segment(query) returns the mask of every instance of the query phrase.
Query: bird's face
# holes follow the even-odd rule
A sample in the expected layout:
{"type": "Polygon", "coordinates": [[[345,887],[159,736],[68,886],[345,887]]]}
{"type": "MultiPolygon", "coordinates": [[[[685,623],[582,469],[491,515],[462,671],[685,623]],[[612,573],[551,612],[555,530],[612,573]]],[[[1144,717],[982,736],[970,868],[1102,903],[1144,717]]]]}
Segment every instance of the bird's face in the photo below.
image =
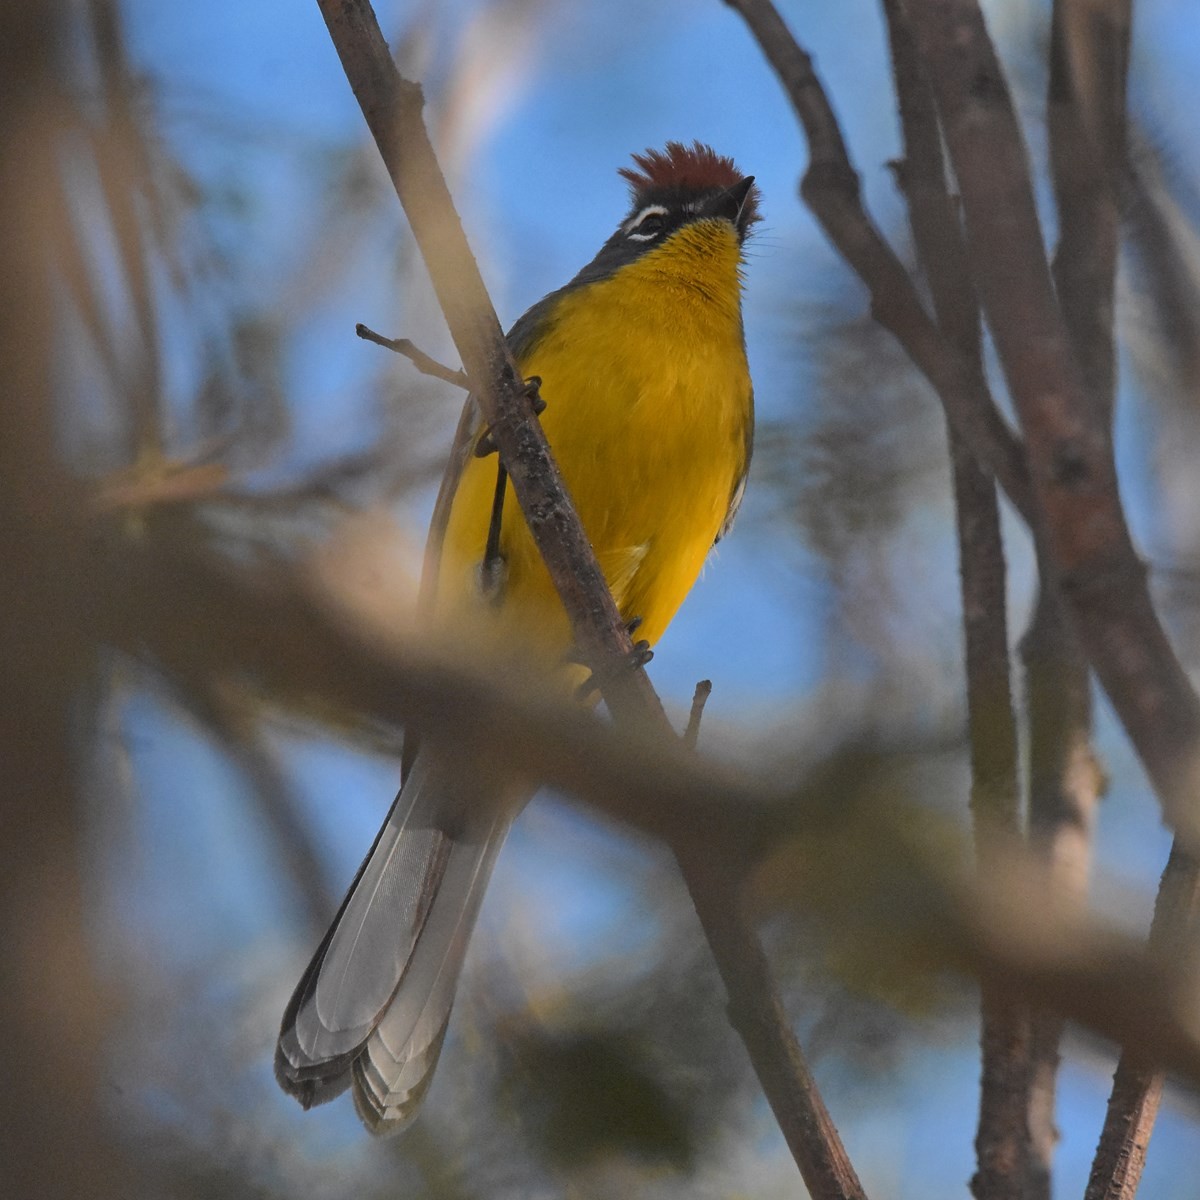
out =
{"type": "Polygon", "coordinates": [[[636,197],[634,207],[610,242],[630,244],[635,253],[664,242],[683,226],[694,221],[724,221],[732,225],[740,245],[744,240],[751,222],[756,219],[757,205],[753,196],[754,178],[747,175],[728,187],[697,190],[680,187],[659,189],[645,192],[636,197]]]}
{"type": "Polygon", "coordinates": [[[715,225],[727,235],[732,234],[739,250],[758,215],[759,194],[752,176],[743,176],[729,159],[698,143],[689,147],[669,142],[665,151],[652,151],[633,157],[639,169],[625,169],[620,172],[632,185],[632,209],[576,281],[581,284],[603,278],[651,253],[671,247],[673,239],[695,242],[685,231],[698,232],[697,225],[715,225]]]}
{"type": "Polygon", "coordinates": [[[757,219],[756,193],[753,176],[739,178],[731,186],[699,189],[680,186],[647,189],[636,194],[631,210],[599,252],[587,272],[589,279],[606,276],[656,250],[669,246],[673,238],[700,223],[718,223],[735,237],[740,248],[753,221],[757,219]]]}

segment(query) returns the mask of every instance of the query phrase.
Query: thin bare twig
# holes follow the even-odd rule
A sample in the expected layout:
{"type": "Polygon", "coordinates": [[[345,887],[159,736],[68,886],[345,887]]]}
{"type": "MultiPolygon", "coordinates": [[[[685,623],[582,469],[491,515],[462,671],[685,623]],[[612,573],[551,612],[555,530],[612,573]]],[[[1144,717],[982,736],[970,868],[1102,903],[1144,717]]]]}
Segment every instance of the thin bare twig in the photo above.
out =
{"type": "MultiPolygon", "coordinates": [[[[972,781],[971,796],[979,870],[985,878],[1002,868],[992,851],[997,834],[1015,838],[1021,829],[1017,736],[1011,691],[1006,605],[1006,568],[995,482],[982,471],[963,439],[949,428],[959,552],[972,781]]],[[[958,353],[982,371],[981,331],[978,306],[956,208],[947,186],[938,115],[918,57],[914,36],[900,0],[882,0],[888,29],[904,145],[904,159],[898,172],[908,203],[915,245],[929,285],[939,326],[958,353]]],[[[978,1168],[970,1187],[978,1200],[1025,1200],[1029,1174],[1029,1087],[1030,1017],[1028,1006],[988,979],[981,982],[981,1093],[976,1145],[978,1168]]]]}
{"type": "Polygon", "coordinates": [[[967,367],[952,354],[913,296],[912,284],[861,209],[857,181],[831,110],[807,54],[799,48],[769,0],[725,0],[743,15],[784,85],[810,140],[814,160],[802,191],[833,241],[871,289],[877,317],[890,328],[934,385],[951,422],[1032,526],[1046,522],[1087,653],[1140,755],[1171,822],[1195,836],[1200,704],[1158,621],[1120,507],[1107,440],[1089,436],[1088,405],[1055,308],[1020,137],[1008,92],[976,6],[967,0],[910,0],[924,60],[940,67],[931,73],[967,211],[967,223],[989,320],[1005,332],[996,339],[1027,434],[1036,441],[1037,456],[1028,469],[1010,432],[983,401],[967,367]],[[1005,311],[1004,301],[1020,291],[1032,271],[1029,301],[1005,311]],[[1028,486],[1032,479],[1041,500],[1036,512],[1028,486]]]}
{"type": "MultiPolygon", "coordinates": [[[[317,0],[330,35],[411,227],[478,405],[496,443],[533,536],[570,619],[575,642],[589,665],[599,672],[608,663],[628,659],[634,647],[579,522],[540,425],[532,419],[528,394],[508,347],[425,129],[421,87],[399,75],[368,0],[317,0]]],[[[661,707],[643,671],[605,672],[609,692],[619,692],[656,711],[665,723],[661,707]]]]}
{"type": "MultiPolygon", "coordinates": [[[[1029,834],[1032,847],[1045,861],[1046,881],[1059,903],[1083,904],[1086,898],[1095,812],[1104,784],[1103,771],[1091,745],[1091,678],[1087,663],[1056,586],[1053,563],[1047,554],[1039,553],[1039,592],[1032,619],[1019,645],[1024,668],[1028,743],[1029,834]]],[[[1034,1013],[1031,1054],[1031,1085],[1029,1115],[1031,1146],[1031,1200],[1049,1200],[1052,1188],[1051,1170],[1058,1137],[1055,1109],[1063,1021],[1059,1014],[1044,1010],[1034,1013]]]]}
{"type": "Polygon", "coordinates": [[[465,373],[446,366],[421,350],[410,339],[392,339],[378,333],[362,323],[357,323],[355,329],[356,334],[359,338],[381,346],[409,359],[418,370],[424,374],[437,378],[466,390],[471,391],[471,384],[465,373]]]}
{"type": "Polygon", "coordinates": [[[703,840],[680,838],[678,830],[672,844],[726,989],[730,1022],[741,1038],[812,1200],[866,1200],[866,1196],[782,1006],[781,998],[757,934],[746,915],[743,880],[736,864],[703,840]]]}
{"type": "MultiPolygon", "coordinates": [[[[611,712],[624,729],[668,726],[661,703],[643,670],[606,669],[610,664],[627,663],[634,647],[553,460],[471,254],[424,127],[421,88],[398,75],[368,0],[317,0],[332,39],[413,230],[455,343],[532,535],[567,612],[577,646],[596,675],[611,712]]],[[[762,953],[749,926],[731,927],[706,908],[707,865],[677,851],[677,857],[733,1003],[757,1014],[740,1029],[765,1091],[815,1200],[845,1200],[863,1195],[831,1123],[811,1080],[796,1073],[798,1049],[784,1020],[775,984],[768,971],[742,972],[733,964],[762,953]]]]}

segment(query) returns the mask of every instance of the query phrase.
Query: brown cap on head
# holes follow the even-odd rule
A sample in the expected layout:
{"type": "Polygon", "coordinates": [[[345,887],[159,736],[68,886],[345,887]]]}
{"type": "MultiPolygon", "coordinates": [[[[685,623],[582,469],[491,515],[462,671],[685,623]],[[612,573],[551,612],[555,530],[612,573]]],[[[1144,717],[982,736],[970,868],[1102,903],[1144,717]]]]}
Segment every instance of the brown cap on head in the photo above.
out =
{"type": "MultiPolygon", "coordinates": [[[[710,146],[696,141],[690,146],[670,140],[663,151],[648,149],[645,153],[632,155],[636,168],[620,168],[618,173],[630,183],[635,205],[663,198],[664,194],[726,190],[745,179],[730,157],[717,154],[710,146]]],[[[746,198],[740,223],[743,229],[759,218],[758,205],[761,193],[753,186],[746,198]]]]}

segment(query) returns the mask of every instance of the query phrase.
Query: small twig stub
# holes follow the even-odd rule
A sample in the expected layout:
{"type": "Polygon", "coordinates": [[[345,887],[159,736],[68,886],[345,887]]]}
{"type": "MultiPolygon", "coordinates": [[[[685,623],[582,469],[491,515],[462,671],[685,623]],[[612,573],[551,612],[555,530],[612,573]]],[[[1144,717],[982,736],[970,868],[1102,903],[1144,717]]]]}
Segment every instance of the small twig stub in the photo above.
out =
{"type": "Polygon", "coordinates": [[[417,347],[408,339],[392,339],[378,333],[362,323],[357,323],[355,329],[357,337],[381,346],[409,359],[419,371],[429,376],[441,379],[469,391],[471,387],[469,379],[463,371],[454,369],[444,365],[417,347]]]}
{"type": "Polygon", "coordinates": [[[705,679],[697,682],[694,693],[687,725],[683,738],[685,744],[689,749],[693,749],[697,746],[701,722],[707,701],[712,691],[712,681],[705,679]]]}

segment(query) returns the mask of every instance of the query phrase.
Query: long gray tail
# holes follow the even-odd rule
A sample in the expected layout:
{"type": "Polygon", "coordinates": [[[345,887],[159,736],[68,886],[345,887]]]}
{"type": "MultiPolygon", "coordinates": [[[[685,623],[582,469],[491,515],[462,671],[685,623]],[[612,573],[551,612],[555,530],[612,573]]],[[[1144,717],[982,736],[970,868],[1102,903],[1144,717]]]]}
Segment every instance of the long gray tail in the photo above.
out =
{"type": "Polygon", "coordinates": [[[491,870],[516,808],[482,792],[478,781],[424,752],[418,756],[374,844],[284,1012],[275,1058],[276,1078],[306,1108],[333,1098],[353,1083],[356,1106],[365,1124],[375,1133],[402,1130],[415,1115],[429,1085],[441,1049],[465,952],[491,870]]]}

